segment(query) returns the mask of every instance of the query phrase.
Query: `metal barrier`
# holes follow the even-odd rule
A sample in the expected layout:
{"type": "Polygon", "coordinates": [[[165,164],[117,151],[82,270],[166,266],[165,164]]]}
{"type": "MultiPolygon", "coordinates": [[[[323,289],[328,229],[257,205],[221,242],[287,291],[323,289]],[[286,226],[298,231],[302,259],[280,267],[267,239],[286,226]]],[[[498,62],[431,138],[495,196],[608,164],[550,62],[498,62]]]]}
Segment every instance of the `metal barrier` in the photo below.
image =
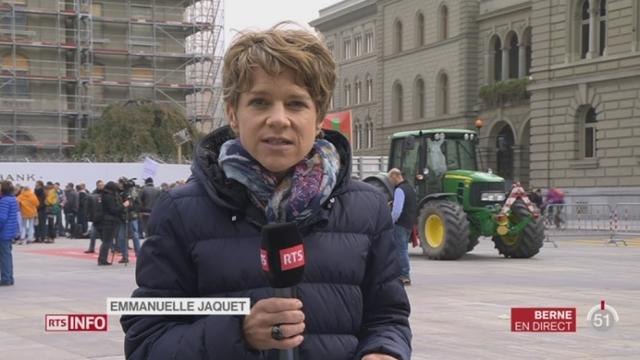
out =
{"type": "Polygon", "coordinates": [[[640,203],[620,203],[615,206],[613,215],[615,219],[612,229],[612,235],[611,240],[615,242],[621,242],[627,245],[626,241],[635,238],[640,238],[640,203]]]}
{"type": "MultiPolygon", "coordinates": [[[[557,247],[553,239],[562,238],[576,238],[580,239],[591,238],[605,238],[605,244],[613,243],[617,245],[617,242],[625,242],[614,237],[615,232],[614,230],[619,224],[616,217],[616,208],[604,203],[594,204],[579,203],[577,204],[550,204],[545,207],[543,215],[543,219],[545,226],[545,242],[551,242],[557,247]]],[[[638,204],[638,210],[640,210],[640,204],[638,204]]],[[[640,233],[640,226],[637,231],[640,233]]]]}

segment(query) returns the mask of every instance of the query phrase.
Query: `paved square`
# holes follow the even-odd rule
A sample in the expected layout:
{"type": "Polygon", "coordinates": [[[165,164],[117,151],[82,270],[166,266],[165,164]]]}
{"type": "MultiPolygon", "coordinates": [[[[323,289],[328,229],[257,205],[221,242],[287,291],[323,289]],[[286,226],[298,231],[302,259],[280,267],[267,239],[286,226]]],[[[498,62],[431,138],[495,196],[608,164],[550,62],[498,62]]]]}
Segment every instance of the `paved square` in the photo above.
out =
{"type": "MultiPolygon", "coordinates": [[[[483,239],[474,251],[457,261],[430,261],[422,257],[417,249],[411,249],[412,283],[408,290],[412,306],[411,324],[413,331],[414,359],[637,359],[640,352],[640,241],[631,241],[628,247],[603,246],[601,240],[558,241],[558,248],[547,245],[533,259],[505,259],[499,256],[488,239],[483,239]],[[577,307],[577,333],[511,333],[509,316],[511,307],[577,307]],[[621,320],[609,332],[597,332],[586,321],[587,311],[603,299],[616,308],[621,320]]],[[[15,286],[0,288],[0,347],[2,360],[42,359],[53,360],[100,359],[123,359],[123,335],[117,317],[110,317],[109,332],[77,333],[44,332],[44,314],[105,313],[105,298],[110,297],[128,297],[135,286],[134,278],[135,266],[118,264],[108,267],[97,267],[94,255],[83,255],[89,240],[60,239],[54,244],[35,244],[14,247],[15,286]]]]}

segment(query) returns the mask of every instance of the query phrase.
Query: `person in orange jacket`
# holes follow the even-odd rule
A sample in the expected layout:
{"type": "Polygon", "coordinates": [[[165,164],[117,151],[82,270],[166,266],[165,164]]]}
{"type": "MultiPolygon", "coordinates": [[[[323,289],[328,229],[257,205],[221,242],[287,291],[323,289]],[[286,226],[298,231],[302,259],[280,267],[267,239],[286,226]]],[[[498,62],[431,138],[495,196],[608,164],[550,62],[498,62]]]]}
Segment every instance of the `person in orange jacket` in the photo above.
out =
{"type": "Polygon", "coordinates": [[[40,203],[34,192],[27,186],[22,188],[20,193],[17,198],[20,207],[20,211],[22,219],[22,224],[20,232],[20,240],[18,244],[27,244],[34,241],[34,235],[35,223],[38,213],[37,209],[40,203]]]}

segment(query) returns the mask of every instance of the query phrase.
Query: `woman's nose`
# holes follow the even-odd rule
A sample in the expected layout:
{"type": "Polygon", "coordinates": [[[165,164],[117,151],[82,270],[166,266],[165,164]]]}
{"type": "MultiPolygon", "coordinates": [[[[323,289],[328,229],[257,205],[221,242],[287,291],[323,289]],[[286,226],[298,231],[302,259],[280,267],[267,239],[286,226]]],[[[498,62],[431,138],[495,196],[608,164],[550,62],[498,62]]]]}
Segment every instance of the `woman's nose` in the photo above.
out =
{"type": "Polygon", "coordinates": [[[275,102],[271,108],[271,111],[267,120],[267,124],[271,126],[281,127],[289,125],[289,121],[286,110],[285,104],[280,102],[275,102]]]}

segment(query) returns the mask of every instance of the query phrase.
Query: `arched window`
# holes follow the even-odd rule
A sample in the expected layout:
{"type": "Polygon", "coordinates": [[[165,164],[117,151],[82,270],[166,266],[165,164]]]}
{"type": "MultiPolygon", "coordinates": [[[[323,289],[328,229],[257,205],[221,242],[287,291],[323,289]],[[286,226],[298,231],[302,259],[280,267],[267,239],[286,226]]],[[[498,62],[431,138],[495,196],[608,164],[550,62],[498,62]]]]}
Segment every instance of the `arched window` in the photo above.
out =
{"type": "Polygon", "coordinates": [[[344,87],[344,106],[350,106],[351,104],[351,84],[345,82],[344,87]]]}
{"type": "Polygon", "coordinates": [[[493,72],[490,76],[493,81],[498,82],[502,80],[502,43],[498,35],[494,35],[490,42],[490,48],[491,50],[490,57],[491,55],[490,62],[493,66],[489,70],[493,72]]]}
{"type": "Polygon", "coordinates": [[[394,26],[394,52],[397,53],[401,52],[403,48],[402,44],[403,36],[403,29],[401,21],[397,20],[394,26]]]}
{"type": "Polygon", "coordinates": [[[402,86],[398,81],[393,85],[392,94],[392,118],[394,122],[402,122],[403,118],[403,91],[402,86]]]}
{"type": "Polygon", "coordinates": [[[361,145],[362,135],[362,126],[359,119],[356,119],[355,124],[355,134],[354,145],[355,149],[360,149],[362,144],[361,145]]]}
{"type": "Polygon", "coordinates": [[[419,48],[425,44],[425,23],[424,16],[420,11],[417,15],[416,20],[416,44],[419,48]]]}
{"type": "Polygon", "coordinates": [[[580,58],[585,59],[589,53],[590,33],[590,20],[591,16],[590,11],[590,0],[583,0],[581,7],[581,15],[580,38],[580,58]]]}
{"type": "Polygon", "coordinates": [[[440,6],[438,23],[439,24],[438,35],[439,40],[444,40],[448,38],[449,36],[449,14],[448,7],[445,5],[440,6]]]}
{"type": "Polygon", "coordinates": [[[355,104],[360,104],[362,100],[361,96],[362,90],[362,85],[360,80],[356,78],[355,85],[355,104]]]}
{"type": "Polygon", "coordinates": [[[599,13],[599,22],[598,27],[599,25],[598,42],[598,53],[600,56],[604,55],[606,49],[607,43],[607,0],[600,0],[599,13]]]}
{"type": "Polygon", "coordinates": [[[368,126],[366,134],[367,136],[367,147],[369,148],[373,148],[374,144],[373,143],[374,130],[373,123],[369,118],[367,121],[368,126]]]}
{"type": "Polygon", "coordinates": [[[509,60],[508,69],[509,78],[512,79],[518,78],[519,71],[518,66],[519,68],[519,55],[518,40],[517,36],[515,32],[511,32],[507,37],[509,40],[508,56],[509,60]]]}
{"type": "Polygon", "coordinates": [[[373,80],[371,77],[367,76],[366,83],[366,96],[367,102],[372,102],[373,100],[373,80]]]}
{"type": "Polygon", "coordinates": [[[415,82],[414,93],[414,119],[421,119],[425,117],[425,89],[424,82],[421,78],[417,78],[415,82]]]}
{"type": "Polygon", "coordinates": [[[439,77],[438,82],[438,111],[439,115],[444,115],[449,114],[449,82],[448,77],[446,73],[442,73],[439,77]]]}
{"type": "Polygon", "coordinates": [[[583,107],[578,111],[582,112],[578,115],[582,117],[581,121],[583,125],[582,147],[582,156],[586,159],[591,158],[595,158],[597,149],[596,145],[597,141],[596,135],[597,115],[595,109],[590,106],[588,107],[583,107]]]}

